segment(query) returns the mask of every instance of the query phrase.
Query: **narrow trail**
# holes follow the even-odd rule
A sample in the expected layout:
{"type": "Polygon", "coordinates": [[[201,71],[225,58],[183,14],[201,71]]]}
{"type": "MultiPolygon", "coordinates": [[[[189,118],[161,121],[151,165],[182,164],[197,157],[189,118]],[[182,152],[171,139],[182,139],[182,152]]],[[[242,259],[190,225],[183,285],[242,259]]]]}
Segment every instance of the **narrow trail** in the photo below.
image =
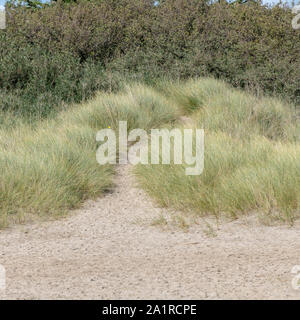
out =
{"type": "Polygon", "coordinates": [[[299,224],[291,228],[285,226],[267,227],[254,223],[240,220],[223,224],[215,237],[210,237],[204,233],[200,225],[195,225],[187,232],[171,228],[164,230],[158,227],[151,226],[151,221],[160,214],[169,214],[166,210],[157,208],[143,192],[135,187],[135,181],[128,166],[121,166],[116,177],[116,191],[94,202],[90,201],[84,207],[62,220],[13,227],[7,230],[0,231],[0,264],[5,265],[7,276],[7,287],[5,292],[0,290],[0,298],[13,299],[226,299],[238,298],[251,299],[300,299],[300,291],[294,290],[291,285],[292,276],[291,269],[294,265],[300,264],[300,228],[299,224]]]}

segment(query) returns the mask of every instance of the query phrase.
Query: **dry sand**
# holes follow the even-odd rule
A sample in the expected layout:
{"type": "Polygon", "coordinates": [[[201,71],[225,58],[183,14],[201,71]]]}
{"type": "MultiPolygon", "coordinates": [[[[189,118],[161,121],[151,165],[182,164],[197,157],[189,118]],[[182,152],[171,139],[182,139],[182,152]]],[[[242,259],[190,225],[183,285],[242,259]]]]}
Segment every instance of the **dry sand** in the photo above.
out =
{"type": "Polygon", "coordinates": [[[201,224],[195,225],[187,232],[171,227],[163,229],[158,226],[151,226],[151,221],[160,215],[171,216],[167,211],[156,207],[136,186],[128,166],[119,167],[119,173],[116,178],[117,188],[114,192],[94,202],[89,201],[83,209],[79,210],[62,220],[19,226],[0,231],[0,264],[5,265],[7,276],[7,291],[0,291],[0,299],[163,299],[300,299],[300,291],[294,290],[291,285],[292,278],[291,269],[294,265],[300,265],[300,228],[299,224],[291,228],[284,226],[267,227],[252,221],[239,220],[222,224],[215,237],[210,236],[203,228],[201,224]]]}

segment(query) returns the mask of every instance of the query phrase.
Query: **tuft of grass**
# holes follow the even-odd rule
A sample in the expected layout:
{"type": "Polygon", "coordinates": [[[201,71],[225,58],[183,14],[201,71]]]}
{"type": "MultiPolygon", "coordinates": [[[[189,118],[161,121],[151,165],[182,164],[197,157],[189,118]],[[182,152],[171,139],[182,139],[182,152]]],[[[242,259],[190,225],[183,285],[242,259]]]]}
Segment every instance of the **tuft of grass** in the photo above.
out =
{"type": "Polygon", "coordinates": [[[205,162],[203,174],[199,176],[185,176],[185,165],[137,165],[135,172],[142,187],[163,206],[191,212],[204,216],[211,214],[218,217],[222,214],[236,219],[240,214],[246,214],[251,211],[256,211],[260,214],[272,219],[277,219],[291,223],[299,216],[300,196],[300,146],[299,142],[300,134],[299,116],[294,107],[277,99],[264,97],[260,98],[230,87],[222,82],[210,79],[195,79],[185,83],[170,83],[158,89],[170,99],[183,114],[189,114],[199,128],[205,128],[205,162]]]}
{"type": "Polygon", "coordinates": [[[168,222],[165,217],[161,214],[160,215],[152,220],[151,225],[152,226],[165,226],[169,223],[168,222]]]}

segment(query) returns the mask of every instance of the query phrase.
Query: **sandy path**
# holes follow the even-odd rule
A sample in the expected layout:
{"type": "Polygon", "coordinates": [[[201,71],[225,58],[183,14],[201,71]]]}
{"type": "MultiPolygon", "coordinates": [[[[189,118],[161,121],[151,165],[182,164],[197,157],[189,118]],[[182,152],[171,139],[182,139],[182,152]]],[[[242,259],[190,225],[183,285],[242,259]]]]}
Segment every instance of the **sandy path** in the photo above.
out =
{"type": "Polygon", "coordinates": [[[127,167],[123,167],[116,178],[118,187],[115,192],[95,202],[89,202],[84,208],[63,220],[38,224],[14,227],[9,230],[0,231],[0,264],[5,266],[7,274],[7,288],[5,292],[0,290],[0,298],[19,299],[182,299],[265,298],[281,298],[300,299],[300,292],[291,288],[291,268],[300,263],[300,225],[290,228],[285,226],[269,227],[239,221],[223,224],[216,237],[208,237],[200,226],[195,226],[188,232],[173,229],[165,230],[150,225],[152,219],[165,211],[154,207],[141,190],[134,188],[134,181],[127,167]]]}

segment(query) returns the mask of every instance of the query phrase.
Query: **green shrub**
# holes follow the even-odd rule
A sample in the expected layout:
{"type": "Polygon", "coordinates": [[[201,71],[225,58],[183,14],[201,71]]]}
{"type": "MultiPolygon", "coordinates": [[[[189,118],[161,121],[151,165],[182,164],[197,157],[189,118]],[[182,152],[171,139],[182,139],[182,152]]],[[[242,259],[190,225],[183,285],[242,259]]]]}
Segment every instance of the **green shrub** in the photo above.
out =
{"type": "Polygon", "coordinates": [[[81,1],[74,3],[54,2],[40,9],[12,5],[8,10],[7,29],[0,32],[0,93],[4,98],[0,109],[14,110],[18,113],[42,117],[49,115],[63,103],[77,102],[92,96],[96,90],[103,89],[111,91],[119,88],[126,79],[140,81],[154,86],[159,78],[186,79],[191,77],[210,76],[224,80],[235,86],[247,89],[259,94],[276,95],[299,105],[300,101],[300,73],[298,72],[300,60],[300,31],[292,29],[291,22],[293,16],[290,9],[280,6],[268,8],[259,2],[252,1],[246,4],[229,4],[225,1],[211,4],[205,0],[165,0],[154,6],[152,0],[98,1],[81,1]]]}
{"type": "Polygon", "coordinates": [[[0,101],[0,111],[8,111],[26,117],[42,118],[48,116],[55,111],[61,109],[64,103],[69,103],[78,102],[91,98],[96,90],[111,90],[116,89],[119,84],[115,83],[109,79],[109,75],[104,70],[101,64],[91,60],[80,62],[80,59],[69,52],[54,51],[54,52],[49,51],[39,46],[26,43],[21,44],[16,40],[10,42],[6,34],[0,35],[0,42],[5,44],[1,47],[0,56],[0,95],[2,99],[0,101]]]}

